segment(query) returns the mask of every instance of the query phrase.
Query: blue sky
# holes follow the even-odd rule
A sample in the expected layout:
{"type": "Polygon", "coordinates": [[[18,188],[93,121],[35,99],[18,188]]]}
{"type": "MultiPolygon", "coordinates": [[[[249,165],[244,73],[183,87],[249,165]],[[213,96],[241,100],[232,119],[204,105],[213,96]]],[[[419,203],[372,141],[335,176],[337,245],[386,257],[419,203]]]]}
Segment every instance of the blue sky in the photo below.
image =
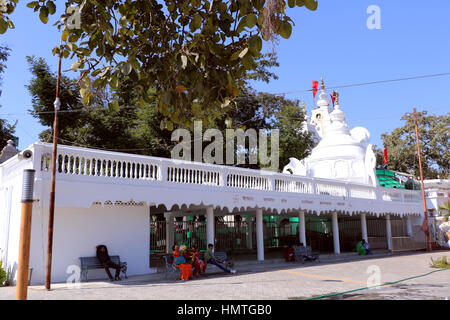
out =
{"type": "MultiPolygon", "coordinates": [[[[280,65],[275,71],[280,79],[267,84],[259,82],[253,84],[256,90],[275,93],[306,90],[311,87],[311,82],[323,76],[327,87],[405,77],[450,72],[450,2],[446,0],[419,1],[415,0],[348,0],[344,1],[328,0],[319,0],[319,8],[314,12],[301,8],[288,9],[287,14],[296,22],[289,40],[281,39],[276,49],[280,65]],[[380,7],[381,30],[369,30],[365,24],[370,15],[366,11],[371,4],[380,7]]],[[[401,125],[400,117],[414,107],[438,115],[450,112],[450,76],[439,77],[339,89],[341,106],[351,127],[362,126],[370,130],[372,143],[381,145],[380,135],[401,125]]],[[[30,55],[44,57],[56,71],[57,60],[50,52],[59,42],[58,30],[51,25],[55,22],[55,15],[46,26],[40,22],[38,15],[26,6],[27,1],[22,0],[12,18],[17,28],[0,36],[0,44],[9,46],[12,50],[3,79],[2,94],[0,98],[0,117],[12,122],[18,120],[17,134],[20,140],[18,148],[22,149],[38,140],[38,133],[44,129],[34,118],[24,113],[31,108],[31,99],[25,86],[31,80],[25,56],[30,55]]],[[[309,111],[313,106],[312,93],[293,93],[286,98],[305,100],[309,111]]],[[[62,70],[70,69],[71,62],[64,60],[62,70]]]]}

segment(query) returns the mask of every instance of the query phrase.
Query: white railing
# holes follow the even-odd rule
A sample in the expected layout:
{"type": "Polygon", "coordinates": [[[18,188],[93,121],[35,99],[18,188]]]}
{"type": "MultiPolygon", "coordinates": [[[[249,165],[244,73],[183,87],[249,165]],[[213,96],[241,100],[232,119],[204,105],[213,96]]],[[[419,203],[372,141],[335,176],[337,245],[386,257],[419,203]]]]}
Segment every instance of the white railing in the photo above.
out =
{"type": "Polygon", "coordinates": [[[382,200],[387,201],[402,201],[402,195],[405,190],[392,188],[383,188],[381,189],[382,195],[382,200]]]}
{"type": "MultiPolygon", "coordinates": [[[[151,181],[165,183],[199,185],[214,187],[247,189],[256,190],[349,198],[374,199],[386,201],[419,202],[421,198],[420,191],[376,187],[348,182],[297,176],[286,174],[223,166],[169,159],[80,148],[59,145],[56,171],[58,175],[87,176],[122,180],[151,181]]],[[[34,145],[36,166],[44,173],[50,173],[51,145],[39,143],[34,145]]]]}
{"type": "Polygon", "coordinates": [[[377,199],[376,198],[376,189],[372,187],[348,184],[349,190],[349,197],[354,198],[377,199]]]}

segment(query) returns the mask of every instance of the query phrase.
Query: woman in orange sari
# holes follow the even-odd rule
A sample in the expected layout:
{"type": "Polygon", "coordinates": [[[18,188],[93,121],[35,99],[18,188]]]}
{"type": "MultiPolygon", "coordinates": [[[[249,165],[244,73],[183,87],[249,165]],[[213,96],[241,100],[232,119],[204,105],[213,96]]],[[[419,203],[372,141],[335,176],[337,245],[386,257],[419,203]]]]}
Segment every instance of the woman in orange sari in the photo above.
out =
{"type": "Polygon", "coordinates": [[[206,268],[206,263],[202,260],[199,257],[199,253],[200,253],[196,245],[192,245],[191,249],[188,253],[188,259],[191,259],[193,263],[194,270],[193,271],[193,275],[196,276],[204,275],[206,268]]]}
{"type": "Polygon", "coordinates": [[[186,260],[180,251],[179,246],[175,244],[172,248],[173,251],[174,263],[181,271],[181,280],[185,281],[190,279],[193,275],[192,270],[192,265],[186,262],[186,260]]]}

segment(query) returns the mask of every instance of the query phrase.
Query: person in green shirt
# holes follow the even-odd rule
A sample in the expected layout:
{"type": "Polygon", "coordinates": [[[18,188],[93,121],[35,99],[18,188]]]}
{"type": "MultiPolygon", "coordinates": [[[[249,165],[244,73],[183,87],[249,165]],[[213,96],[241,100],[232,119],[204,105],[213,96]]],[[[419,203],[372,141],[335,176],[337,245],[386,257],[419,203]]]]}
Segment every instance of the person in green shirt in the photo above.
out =
{"type": "Polygon", "coordinates": [[[362,240],[358,242],[356,246],[356,250],[359,255],[366,255],[366,250],[363,243],[364,240],[362,240]]]}
{"type": "Polygon", "coordinates": [[[224,271],[229,273],[234,274],[236,271],[233,269],[229,269],[225,266],[222,264],[224,263],[222,260],[218,259],[215,258],[213,251],[214,245],[212,244],[208,244],[208,247],[204,254],[204,258],[207,263],[213,264],[215,265],[224,271]]]}

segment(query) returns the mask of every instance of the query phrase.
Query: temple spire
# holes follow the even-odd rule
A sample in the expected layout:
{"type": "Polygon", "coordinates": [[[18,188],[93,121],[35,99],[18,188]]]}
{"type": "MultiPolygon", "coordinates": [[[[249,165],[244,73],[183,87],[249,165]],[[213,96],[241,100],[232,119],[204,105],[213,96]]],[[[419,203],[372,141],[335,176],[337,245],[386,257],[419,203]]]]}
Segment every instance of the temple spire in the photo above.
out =
{"type": "Polygon", "coordinates": [[[306,112],[306,107],[304,99],[302,102],[302,107],[304,112],[306,112]]]}
{"type": "Polygon", "coordinates": [[[323,77],[321,79],[321,90],[323,90],[324,92],[325,89],[323,77]]]}

